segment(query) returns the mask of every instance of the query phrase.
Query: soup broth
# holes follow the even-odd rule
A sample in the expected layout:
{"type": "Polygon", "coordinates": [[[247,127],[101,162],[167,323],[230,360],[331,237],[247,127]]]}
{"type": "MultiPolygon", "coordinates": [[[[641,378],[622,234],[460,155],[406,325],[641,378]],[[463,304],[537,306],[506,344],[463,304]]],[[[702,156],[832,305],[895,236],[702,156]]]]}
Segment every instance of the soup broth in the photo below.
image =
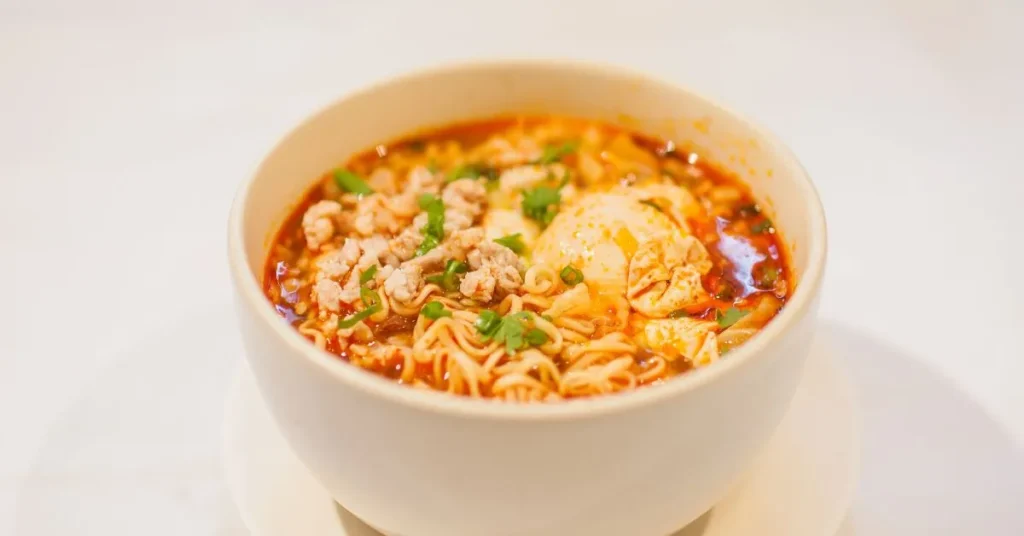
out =
{"type": "Polygon", "coordinates": [[[756,334],[783,306],[793,286],[784,248],[775,227],[741,182],[669,142],[593,121],[556,117],[511,117],[452,126],[370,149],[321,177],[281,228],[269,253],[263,284],[267,296],[282,317],[317,346],[354,365],[412,387],[511,401],[550,401],[622,391],[662,382],[690,369],[709,365],[756,334]]]}

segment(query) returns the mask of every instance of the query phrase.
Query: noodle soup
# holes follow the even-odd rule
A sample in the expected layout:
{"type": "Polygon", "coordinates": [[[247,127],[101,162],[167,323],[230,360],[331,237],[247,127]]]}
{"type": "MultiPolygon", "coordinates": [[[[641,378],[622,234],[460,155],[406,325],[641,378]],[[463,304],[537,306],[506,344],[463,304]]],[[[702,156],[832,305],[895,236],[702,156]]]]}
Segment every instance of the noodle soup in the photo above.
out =
{"type": "Polygon", "coordinates": [[[793,287],[785,251],[773,225],[744,185],[668,141],[658,140],[606,124],[560,117],[516,117],[457,125],[375,148],[323,175],[279,231],[266,264],[264,291],[282,317],[319,347],[356,366],[416,388],[513,401],[550,401],[615,392],[655,384],[715,361],[751,337],[780,311],[793,287]]]}

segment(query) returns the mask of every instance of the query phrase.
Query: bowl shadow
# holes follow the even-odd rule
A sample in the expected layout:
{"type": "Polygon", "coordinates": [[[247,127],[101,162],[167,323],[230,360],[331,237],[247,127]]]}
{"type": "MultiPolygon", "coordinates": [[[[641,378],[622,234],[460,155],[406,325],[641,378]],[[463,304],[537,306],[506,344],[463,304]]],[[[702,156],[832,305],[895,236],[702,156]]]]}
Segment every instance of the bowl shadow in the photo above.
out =
{"type": "Polygon", "coordinates": [[[917,358],[848,327],[833,323],[823,323],[821,327],[841,365],[848,370],[862,421],[862,452],[860,481],[851,510],[839,533],[844,536],[863,535],[888,536],[984,534],[988,536],[1024,534],[1024,451],[1010,433],[965,392],[917,358]]]}

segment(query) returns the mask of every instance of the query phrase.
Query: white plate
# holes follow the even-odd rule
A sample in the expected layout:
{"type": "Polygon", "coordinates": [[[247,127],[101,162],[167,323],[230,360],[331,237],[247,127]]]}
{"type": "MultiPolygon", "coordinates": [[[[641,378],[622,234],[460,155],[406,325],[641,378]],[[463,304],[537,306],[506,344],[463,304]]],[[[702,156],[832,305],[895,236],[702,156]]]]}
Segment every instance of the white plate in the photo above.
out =
{"type": "MultiPolygon", "coordinates": [[[[818,339],[790,411],[750,473],[714,509],[672,536],[818,536],[834,534],[844,517],[853,495],[859,460],[859,427],[846,374],[839,370],[826,342],[818,339]]],[[[225,417],[224,463],[227,482],[241,515],[254,536],[302,535],[317,536],[379,536],[376,532],[333,501],[290,450],[266,410],[248,368],[243,365],[227,401],[225,417]]]]}

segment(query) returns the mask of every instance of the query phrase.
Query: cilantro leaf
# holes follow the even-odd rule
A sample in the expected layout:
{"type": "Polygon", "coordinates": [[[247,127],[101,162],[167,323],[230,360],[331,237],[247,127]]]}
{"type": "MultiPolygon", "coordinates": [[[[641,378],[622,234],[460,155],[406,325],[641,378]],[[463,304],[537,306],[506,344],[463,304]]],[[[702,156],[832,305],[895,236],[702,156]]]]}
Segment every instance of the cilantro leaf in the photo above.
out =
{"type": "Polygon", "coordinates": [[[524,321],[530,318],[531,313],[523,311],[505,316],[502,320],[493,338],[499,342],[504,342],[508,354],[513,354],[518,350],[526,346],[524,336],[526,329],[524,325],[524,321]]]}
{"type": "Polygon", "coordinates": [[[526,248],[525,243],[523,242],[521,233],[515,233],[510,235],[504,236],[496,239],[493,241],[510,249],[517,254],[521,254],[526,248]]]}
{"type": "Polygon", "coordinates": [[[416,256],[420,256],[433,249],[439,245],[444,237],[445,208],[441,199],[435,195],[427,193],[420,196],[418,200],[420,208],[427,213],[428,219],[426,224],[421,230],[424,236],[424,239],[416,251],[416,256]]]}
{"type": "Polygon", "coordinates": [[[337,185],[342,189],[349,192],[360,195],[368,195],[374,192],[363,179],[356,174],[346,169],[339,169],[334,172],[333,177],[337,185]]]}
{"type": "Polygon", "coordinates": [[[443,317],[452,317],[452,312],[446,309],[442,303],[437,301],[430,301],[424,305],[420,312],[420,314],[432,320],[437,320],[443,317]]]}
{"type": "Polygon", "coordinates": [[[529,345],[543,344],[547,339],[543,331],[535,328],[527,329],[524,322],[532,318],[532,312],[522,311],[501,317],[495,311],[485,310],[480,312],[475,325],[483,340],[493,340],[500,343],[504,343],[506,351],[510,355],[529,345]]]}
{"type": "Polygon", "coordinates": [[[558,212],[561,201],[561,189],[569,182],[568,173],[556,187],[546,186],[541,186],[528,190],[524,190],[521,205],[523,213],[526,217],[536,220],[544,227],[551,223],[558,212]]]}
{"type": "Polygon", "coordinates": [[[716,320],[721,328],[728,328],[747,315],[750,312],[732,307],[723,312],[721,311],[716,311],[716,320]]]}

